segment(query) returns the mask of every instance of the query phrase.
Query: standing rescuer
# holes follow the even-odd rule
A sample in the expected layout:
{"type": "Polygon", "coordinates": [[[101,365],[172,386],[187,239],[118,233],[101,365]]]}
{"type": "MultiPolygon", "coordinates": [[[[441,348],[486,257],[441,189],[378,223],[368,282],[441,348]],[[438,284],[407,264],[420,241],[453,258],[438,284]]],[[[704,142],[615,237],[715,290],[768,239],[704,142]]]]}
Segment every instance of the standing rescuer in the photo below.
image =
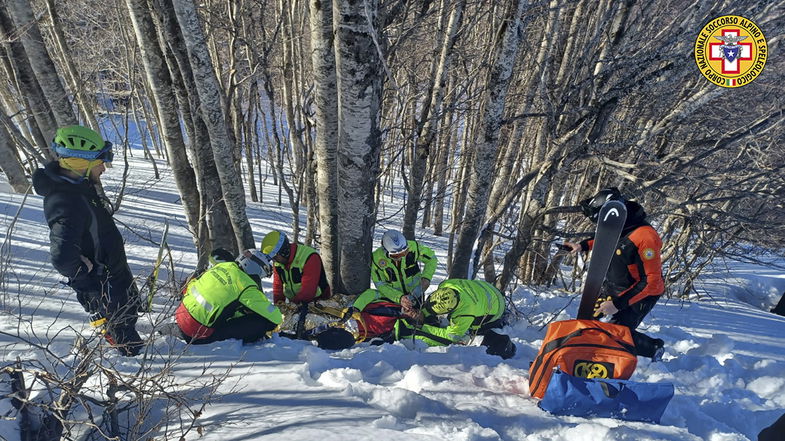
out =
{"type": "Polygon", "coordinates": [[[125,356],[136,356],[144,345],[135,328],[139,303],[139,293],[128,265],[122,237],[112,218],[113,211],[109,202],[101,199],[95,188],[107,166],[113,159],[112,144],[105,141],[97,132],[82,126],[66,126],[57,130],[52,147],[58,158],[33,174],[33,185],[37,194],[44,196],[44,214],[50,230],[50,250],[52,264],[59,273],[68,278],[68,284],[76,292],[78,301],[90,315],[90,324],[101,330],[105,338],[125,356]]]}
{"type": "MultiPolygon", "coordinates": [[[[636,330],[644,318],[648,314],[664,292],[661,256],[662,242],[657,232],[646,220],[646,212],[640,204],[625,199],[617,188],[607,188],[601,190],[595,195],[580,202],[583,214],[593,222],[597,222],[599,211],[605,202],[615,200],[623,202],[627,210],[627,217],[603,285],[603,291],[595,311],[596,316],[611,316],[611,323],[627,326],[631,331],[638,355],[657,360],[661,359],[664,342],[660,339],[654,339],[636,330]]],[[[593,239],[588,239],[579,243],[567,242],[563,243],[574,253],[581,251],[589,251],[593,245],[593,239]]]]}

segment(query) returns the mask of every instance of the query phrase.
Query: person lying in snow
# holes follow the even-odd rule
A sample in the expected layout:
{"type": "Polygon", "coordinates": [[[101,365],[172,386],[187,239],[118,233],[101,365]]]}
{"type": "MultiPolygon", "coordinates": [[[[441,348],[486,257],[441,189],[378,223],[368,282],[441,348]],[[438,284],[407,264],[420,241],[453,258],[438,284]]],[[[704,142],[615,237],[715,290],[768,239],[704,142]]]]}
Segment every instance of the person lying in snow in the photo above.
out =
{"type": "Polygon", "coordinates": [[[396,339],[416,338],[432,346],[455,344],[467,344],[477,335],[483,336],[482,345],[487,346],[486,352],[507,359],[515,355],[516,348],[508,336],[496,333],[492,330],[505,326],[506,301],[501,292],[492,285],[484,281],[476,280],[448,279],[439,284],[438,289],[428,296],[424,303],[423,308],[419,309],[405,298],[401,300],[403,309],[402,315],[406,318],[396,321],[394,333],[396,339]],[[448,323],[446,327],[440,326],[438,316],[445,316],[448,323]]]}
{"type": "Polygon", "coordinates": [[[395,340],[394,331],[395,322],[401,318],[403,308],[399,302],[402,297],[401,292],[393,290],[394,295],[388,295],[391,291],[384,291],[370,288],[366,290],[358,296],[344,312],[342,321],[350,324],[350,320],[354,320],[356,324],[349,327],[356,330],[357,342],[367,341],[374,345],[384,343],[391,343],[395,340]]]}

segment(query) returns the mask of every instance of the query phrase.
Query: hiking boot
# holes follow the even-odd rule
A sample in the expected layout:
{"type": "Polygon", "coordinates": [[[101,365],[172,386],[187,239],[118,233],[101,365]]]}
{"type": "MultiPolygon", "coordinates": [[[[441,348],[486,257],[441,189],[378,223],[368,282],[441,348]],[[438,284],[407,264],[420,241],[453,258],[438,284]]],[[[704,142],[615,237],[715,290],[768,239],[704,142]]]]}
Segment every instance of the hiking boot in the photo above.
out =
{"type": "Polygon", "coordinates": [[[664,341],[661,339],[655,339],[655,349],[654,353],[651,358],[653,362],[657,362],[662,361],[662,358],[664,354],[664,341]]]}
{"type": "Polygon", "coordinates": [[[104,332],[104,337],[110,344],[114,348],[119,351],[122,356],[133,357],[140,353],[144,346],[144,342],[133,326],[127,326],[125,327],[116,327],[110,331],[104,332]]]}

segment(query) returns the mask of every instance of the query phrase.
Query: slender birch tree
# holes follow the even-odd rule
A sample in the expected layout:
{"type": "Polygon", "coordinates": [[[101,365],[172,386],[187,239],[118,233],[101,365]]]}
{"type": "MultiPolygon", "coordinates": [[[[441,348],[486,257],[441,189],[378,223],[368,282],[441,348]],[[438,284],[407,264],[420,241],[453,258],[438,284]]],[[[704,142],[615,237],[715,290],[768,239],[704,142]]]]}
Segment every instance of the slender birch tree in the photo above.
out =
{"type": "Polygon", "coordinates": [[[338,212],[341,235],[340,269],[342,281],[348,294],[358,294],[369,286],[370,280],[369,268],[372,251],[372,234],[376,211],[374,194],[378,170],[381,145],[380,115],[382,59],[378,19],[378,0],[335,0],[333,4],[333,18],[336,29],[335,35],[336,75],[339,93],[338,106],[338,189],[338,212]]]}
{"type": "MultiPolygon", "coordinates": [[[[20,38],[31,67],[59,126],[74,125],[78,122],[71,105],[70,98],[63,85],[53,62],[48,53],[36,19],[33,14],[33,8],[28,0],[6,0],[6,5],[17,30],[21,31],[20,38]]],[[[54,132],[44,136],[54,137],[54,132]]]]}
{"type": "Polygon", "coordinates": [[[254,239],[245,209],[246,205],[242,181],[236,168],[233,156],[234,143],[232,142],[224,113],[224,107],[219,84],[215,74],[202,28],[193,0],[173,0],[174,9],[183,34],[194,76],[197,90],[201,103],[200,110],[210,134],[210,140],[216,167],[218,171],[225,202],[234,231],[238,246],[242,248],[254,248],[254,239]]]}
{"type": "Polygon", "coordinates": [[[195,233],[195,239],[198,254],[203,254],[210,250],[206,250],[208,236],[199,237],[199,209],[200,203],[195,174],[189,163],[186,153],[186,148],[181,129],[176,99],[173,92],[173,85],[163,53],[158,43],[156,31],[146,0],[126,0],[127,6],[141,53],[148,83],[152,93],[162,136],[173,172],[175,181],[191,231],[195,233]]]}
{"type": "Polygon", "coordinates": [[[487,92],[485,97],[483,119],[475,141],[475,157],[470,176],[467,192],[467,205],[449,274],[453,278],[472,278],[473,274],[468,274],[469,264],[473,248],[488,207],[488,200],[493,180],[493,166],[495,162],[501,124],[506,102],[507,93],[522,37],[523,14],[529,3],[528,0],[515,0],[508,9],[504,19],[504,26],[495,48],[495,56],[487,84],[487,92]]]}
{"type": "Polygon", "coordinates": [[[438,60],[434,60],[436,66],[430,87],[430,93],[423,104],[420,114],[411,165],[411,169],[408,192],[403,223],[403,234],[410,240],[414,239],[416,220],[420,209],[426,166],[442,115],[442,104],[447,83],[447,75],[453,48],[463,16],[466,0],[459,0],[452,8],[442,40],[438,60]]]}
{"type": "Polygon", "coordinates": [[[338,169],[337,160],[338,138],[338,95],[336,79],[336,65],[334,47],[333,14],[332,1],[310,0],[309,7],[311,38],[311,58],[315,91],[314,104],[316,127],[314,147],[317,161],[316,170],[316,182],[320,223],[320,252],[330,286],[337,290],[341,290],[340,265],[341,248],[338,213],[338,169]]]}

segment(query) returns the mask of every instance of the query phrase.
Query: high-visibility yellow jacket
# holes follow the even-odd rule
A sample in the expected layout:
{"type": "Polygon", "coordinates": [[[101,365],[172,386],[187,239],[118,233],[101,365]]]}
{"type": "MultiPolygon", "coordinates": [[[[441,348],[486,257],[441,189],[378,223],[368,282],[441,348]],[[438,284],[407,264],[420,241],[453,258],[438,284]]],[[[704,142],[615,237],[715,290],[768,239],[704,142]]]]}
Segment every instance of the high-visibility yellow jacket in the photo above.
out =
{"type": "Polygon", "coordinates": [[[432,249],[412,240],[408,241],[409,252],[405,257],[396,262],[388,256],[386,251],[382,246],[373,252],[371,266],[371,279],[382,297],[398,303],[403,295],[414,295],[419,298],[423,294],[420,285],[423,278],[431,280],[435,272],[438,262],[432,249]],[[421,271],[420,263],[425,266],[421,271]]]}
{"type": "Polygon", "coordinates": [[[279,325],[282,321],[281,311],[271,303],[251,277],[246,274],[235,262],[227,262],[217,264],[189,283],[186,289],[183,304],[193,318],[202,325],[212,328],[221,325],[232,317],[245,315],[251,312],[255,313],[279,325]]]}

